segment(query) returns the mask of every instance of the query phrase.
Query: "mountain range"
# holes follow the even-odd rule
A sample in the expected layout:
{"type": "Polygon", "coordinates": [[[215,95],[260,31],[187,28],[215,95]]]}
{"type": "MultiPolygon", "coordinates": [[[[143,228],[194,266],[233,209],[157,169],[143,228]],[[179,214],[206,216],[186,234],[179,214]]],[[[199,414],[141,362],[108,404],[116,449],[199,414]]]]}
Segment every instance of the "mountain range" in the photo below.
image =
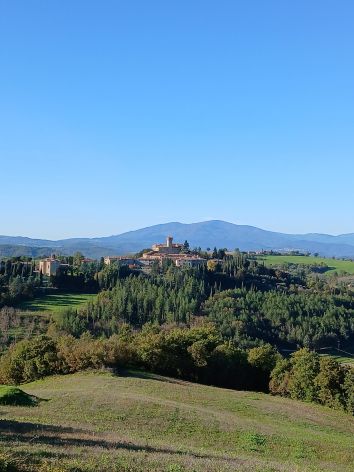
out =
{"type": "Polygon", "coordinates": [[[176,222],[156,225],[107,237],[85,238],[74,238],[58,240],[34,239],[21,236],[0,236],[0,256],[16,256],[25,255],[35,257],[44,256],[52,253],[68,255],[80,250],[86,257],[97,258],[107,255],[118,255],[136,252],[155,243],[165,241],[167,235],[172,235],[175,241],[180,242],[188,241],[191,247],[199,247],[203,249],[217,247],[232,250],[238,248],[243,251],[269,250],[282,251],[297,250],[318,253],[322,256],[350,258],[354,257],[354,233],[335,236],[331,235],[315,233],[307,234],[288,234],[264,230],[253,226],[239,225],[218,220],[187,224],[176,222]]]}

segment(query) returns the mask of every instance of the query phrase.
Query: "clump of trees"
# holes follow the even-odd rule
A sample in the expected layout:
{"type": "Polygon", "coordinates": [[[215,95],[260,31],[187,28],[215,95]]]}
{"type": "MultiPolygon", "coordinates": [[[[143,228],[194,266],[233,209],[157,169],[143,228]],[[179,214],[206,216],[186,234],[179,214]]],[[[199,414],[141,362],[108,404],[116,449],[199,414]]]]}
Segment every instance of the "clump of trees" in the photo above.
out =
{"type": "Polygon", "coordinates": [[[21,341],[11,347],[3,356],[0,363],[0,382],[7,384],[21,384],[49,375],[71,373],[85,369],[106,367],[123,368],[133,367],[146,369],[153,372],[189,380],[231,388],[267,391],[270,374],[276,363],[279,355],[275,349],[268,345],[246,351],[238,348],[233,343],[223,341],[216,327],[210,323],[189,328],[172,326],[159,327],[147,324],[141,331],[132,331],[129,326],[123,325],[118,333],[108,338],[95,338],[87,332],[78,338],[68,335],[53,337],[44,335],[21,341]]]}
{"type": "Polygon", "coordinates": [[[290,359],[279,359],[271,373],[270,385],[270,392],[295,399],[322,404],[337,409],[342,409],[354,415],[354,369],[348,366],[342,366],[332,358],[328,357],[320,357],[317,353],[305,348],[303,348],[292,354],[290,359]]]}
{"type": "Polygon", "coordinates": [[[14,261],[8,260],[6,261],[0,261],[0,306],[12,305],[22,300],[33,298],[41,282],[40,277],[34,273],[34,267],[33,263],[24,261],[14,261]]]}
{"type": "MultiPolygon", "coordinates": [[[[109,336],[118,332],[119,326],[123,323],[127,323],[134,327],[140,327],[149,322],[163,324],[167,322],[186,323],[190,321],[192,316],[196,314],[202,302],[206,298],[208,283],[205,277],[201,274],[196,275],[194,271],[188,270],[179,270],[171,266],[162,274],[157,274],[149,276],[131,274],[124,277],[117,275],[112,288],[99,293],[96,299],[90,302],[83,308],[77,312],[71,311],[64,312],[56,321],[59,328],[75,335],[79,335],[88,330],[93,334],[109,336]]],[[[101,283],[110,284],[108,278],[111,272],[105,271],[100,275],[101,279],[107,276],[101,283]]]]}
{"type": "Polygon", "coordinates": [[[78,338],[68,335],[54,337],[41,336],[22,341],[14,345],[2,356],[0,364],[0,382],[6,384],[19,384],[35,380],[51,374],[67,374],[90,368],[138,368],[161,374],[212,385],[236,389],[261,391],[305,401],[314,402],[354,414],[354,370],[348,367],[343,367],[331,358],[323,357],[305,348],[294,353],[290,359],[284,359],[275,348],[268,344],[249,349],[241,349],[232,341],[224,341],[215,325],[208,323],[186,328],[187,327],[146,325],[139,331],[134,331],[127,325],[122,325],[119,333],[107,338],[95,338],[87,332],[78,338]]]}

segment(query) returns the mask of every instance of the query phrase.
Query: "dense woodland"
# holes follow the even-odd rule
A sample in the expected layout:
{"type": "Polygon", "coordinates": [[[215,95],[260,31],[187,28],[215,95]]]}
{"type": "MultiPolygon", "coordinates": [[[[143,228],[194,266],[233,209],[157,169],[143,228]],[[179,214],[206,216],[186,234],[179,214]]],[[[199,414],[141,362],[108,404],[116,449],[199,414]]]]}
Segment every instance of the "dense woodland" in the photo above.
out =
{"type": "Polygon", "coordinates": [[[21,260],[21,258],[13,258],[15,259],[0,260],[0,306],[10,306],[21,300],[33,298],[41,285],[42,281],[40,275],[35,273],[35,262],[30,260],[21,260]]]}
{"type": "Polygon", "coordinates": [[[161,324],[170,323],[191,325],[199,318],[204,318],[215,323],[224,338],[246,348],[269,343],[280,349],[295,349],[299,347],[319,348],[326,346],[346,346],[354,343],[354,300],[352,294],[346,290],[318,284],[312,279],[308,282],[305,274],[292,274],[267,268],[238,254],[209,269],[180,269],[169,263],[149,274],[131,272],[110,266],[99,273],[100,286],[110,290],[102,290],[95,300],[77,312],[66,311],[57,322],[59,328],[70,334],[79,335],[87,331],[96,336],[103,335],[108,336],[118,333],[123,322],[140,329],[146,323],[161,324]]]}
{"type": "Polygon", "coordinates": [[[138,367],[173,376],[233,388],[262,390],[353,411],[353,371],[348,367],[342,367],[331,359],[320,358],[313,350],[326,346],[352,348],[354,344],[354,298],[350,288],[321,274],[310,267],[270,268],[238,251],[231,255],[216,249],[208,257],[207,266],[198,269],[178,268],[168,261],[161,266],[156,264],[148,270],[132,270],[120,264],[104,265],[102,260],[84,265],[80,254],[64,261],[70,265],[68,270],[48,279],[34,271],[34,262],[9,259],[0,263],[0,282],[1,304],[15,308],[3,308],[0,314],[3,344],[12,339],[5,335],[6,319],[16,323],[16,303],[39,294],[44,290],[86,291],[99,294],[79,310],[67,309],[54,316],[45,324],[28,327],[27,339],[10,347],[4,355],[0,364],[0,376],[3,382],[20,383],[52,373],[72,372],[83,368],[105,366],[117,368],[138,367]],[[284,352],[297,351],[290,359],[283,357],[284,352]],[[326,396],[326,389],[332,392],[326,396]]]}

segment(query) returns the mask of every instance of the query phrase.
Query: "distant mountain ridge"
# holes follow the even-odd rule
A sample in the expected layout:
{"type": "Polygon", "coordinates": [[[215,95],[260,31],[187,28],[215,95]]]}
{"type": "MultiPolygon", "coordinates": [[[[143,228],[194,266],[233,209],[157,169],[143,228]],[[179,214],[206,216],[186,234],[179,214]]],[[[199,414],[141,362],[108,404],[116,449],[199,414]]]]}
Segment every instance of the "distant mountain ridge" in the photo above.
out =
{"type": "Polygon", "coordinates": [[[252,226],[234,224],[219,220],[212,220],[203,222],[188,224],[177,222],[156,225],[107,237],[85,238],[72,238],[53,241],[44,239],[34,239],[21,236],[0,236],[0,256],[21,255],[21,250],[24,255],[41,256],[53,252],[67,255],[79,251],[83,252],[86,256],[96,258],[106,255],[132,253],[148,247],[157,242],[163,242],[167,235],[172,235],[177,242],[189,241],[191,247],[199,247],[203,249],[217,247],[225,247],[231,250],[238,248],[244,251],[267,250],[285,251],[294,250],[317,252],[322,256],[331,257],[354,257],[354,233],[340,235],[336,236],[317,233],[309,234],[290,234],[268,231],[252,226]]]}

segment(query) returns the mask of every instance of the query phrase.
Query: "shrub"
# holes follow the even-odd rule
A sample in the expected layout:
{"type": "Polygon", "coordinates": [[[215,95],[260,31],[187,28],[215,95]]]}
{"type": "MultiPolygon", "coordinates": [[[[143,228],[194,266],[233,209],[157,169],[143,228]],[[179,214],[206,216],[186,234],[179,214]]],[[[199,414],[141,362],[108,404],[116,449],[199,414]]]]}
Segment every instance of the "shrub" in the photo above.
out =
{"type": "Polygon", "coordinates": [[[123,325],[120,330],[119,333],[112,336],[106,341],[105,346],[105,361],[106,365],[113,367],[124,367],[137,365],[137,355],[134,341],[134,337],[133,333],[131,329],[128,325],[123,325]]]}
{"type": "Polygon", "coordinates": [[[352,414],[354,415],[354,368],[348,366],[345,376],[343,388],[346,401],[346,405],[345,406],[347,411],[352,414]]]}
{"type": "Polygon", "coordinates": [[[16,387],[7,386],[3,385],[5,386],[0,386],[0,404],[3,405],[26,406],[32,406],[37,404],[37,399],[33,396],[29,395],[20,389],[16,387]]]}
{"type": "Polygon", "coordinates": [[[59,362],[57,352],[56,344],[54,340],[45,336],[41,336],[28,340],[23,340],[11,347],[7,353],[1,358],[0,373],[0,382],[6,384],[20,384],[41,378],[59,370],[59,362]]]}
{"type": "Polygon", "coordinates": [[[292,355],[290,360],[280,359],[271,373],[269,386],[271,394],[277,394],[301,400],[314,402],[334,408],[344,410],[352,414],[354,413],[354,369],[348,367],[344,367],[332,358],[326,357],[321,358],[315,353],[305,348],[296,352],[292,355]]]}
{"type": "Polygon", "coordinates": [[[70,335],[58,338],[57,347],[58,358],[60,362],[60,370],[64,373],[71,373],[90,368],[101,368],[105,362],[105,342],[100,339],[93,339],[89,333],[86,333],[77,339],[70,335]]]}
{"type": "Polygon", "coordinates": [[[269,389],[271,394],[277,394],[283,396],[289,396],[290,392],[289,391],[289,383],[291,367],[290,361],[285,359],[279,359],[271,373],[270,378],[269,389]]]}
{"type": "Polygon", "coordinates": [[[270,373],[274,368],[277,362],[281,357],[277,350],[269,344],[265,344],[265,345],[258,347],[253,348],[248,351],[248,361],[250,365],[262,371],[270,373]]]}
{"type": "Polygon", "coordinates": [[[338,362],[329,357],[322,357],[320,360],[320,370],[315,379],[315,384],[317,388],[317,394],[319,403],[338,409],[342,409],[346,407],[345,392],[343,388],[344,385],[345,371],[338,362]]]}
{"type": "Polygon", "coordinates": [[[318,354],[306,348],[303,348],[291,355],[291,375],[289,381],[289,393],[292,398],[307,401],[318,401],[318,387],[316,384],[315,379],[320,370],[319,358],[318,354]]]}

